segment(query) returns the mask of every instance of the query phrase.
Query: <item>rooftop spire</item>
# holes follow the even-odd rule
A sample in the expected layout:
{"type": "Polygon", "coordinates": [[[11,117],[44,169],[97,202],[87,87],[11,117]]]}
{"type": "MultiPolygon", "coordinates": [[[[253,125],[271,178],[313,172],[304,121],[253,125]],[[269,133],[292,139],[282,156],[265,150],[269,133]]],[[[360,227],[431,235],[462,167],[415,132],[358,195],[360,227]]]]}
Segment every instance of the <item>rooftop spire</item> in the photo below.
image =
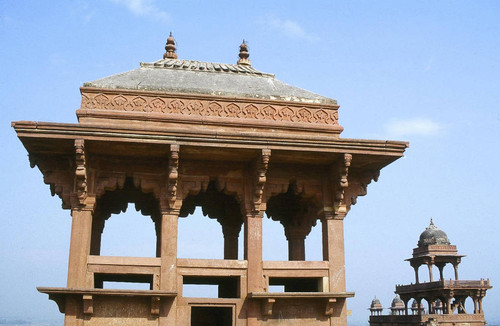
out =
{"type": "Polygon", "coordinates": [[[237,62],[238,65],[246,65],[250,66],[251,64],[250,60],[248,59],[249,57],[248,47],[244,39],[242,43],[240,46],[239,58],[240,58],[237,62]]]}
{"type": "Polygon", "coordinates": [[[175,40],[173,37],[172,32],[170,32],[170,34],[168,38],[167,37],[167,42],[165,48],[166,51],[163,56],[164,59],[176,59],[178,58],[176,52],[175,40]]]}

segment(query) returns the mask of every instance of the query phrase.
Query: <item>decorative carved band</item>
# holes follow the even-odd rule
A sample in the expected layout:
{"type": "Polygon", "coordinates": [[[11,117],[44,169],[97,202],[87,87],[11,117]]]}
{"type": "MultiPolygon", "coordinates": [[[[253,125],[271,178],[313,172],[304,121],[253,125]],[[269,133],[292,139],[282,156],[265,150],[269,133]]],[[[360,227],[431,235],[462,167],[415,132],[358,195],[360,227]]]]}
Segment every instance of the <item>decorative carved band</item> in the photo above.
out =
{"type": "Polygon", "coordinates": [[[298,103],[292,103],[285,105],[274,102],[267,103],[261,100],[257,100],[250,102],[233,101],[229,99],[219,98],[211,100],[200,98],[181,98],[162,94],[158,97],[154,94],[132,95],[120,93],[112,94],[95,93],[82,91],[81,109],[115,111],[150,113],[169,114],[199,117],[207,117],[262,120],[281,122],[290,122],[333,125],[338,125],[338,106],[319,106],[315,108],[310,106],[306,107],[298,103]]]}

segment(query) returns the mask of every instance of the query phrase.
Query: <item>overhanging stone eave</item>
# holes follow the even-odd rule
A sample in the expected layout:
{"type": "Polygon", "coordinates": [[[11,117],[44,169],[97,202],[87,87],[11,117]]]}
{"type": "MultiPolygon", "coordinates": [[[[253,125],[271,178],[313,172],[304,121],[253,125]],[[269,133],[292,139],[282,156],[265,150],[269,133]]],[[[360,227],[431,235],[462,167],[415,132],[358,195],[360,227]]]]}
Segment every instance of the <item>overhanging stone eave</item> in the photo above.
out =
{"type": "Polygon", "coordinates": [[[55,146],[60,147],[60,142],[68,142],[71,148],[74,140],[78,138],[92,141],[109,142],[132,142],[146,144],[170,144],[175,143],[180,145],[189,146],[196,144],[209,147],[217,147],[222,145],[229,148],[247,148],[251,149],[268,148],[280,151],[306,151],[310,153],[318,152],[325,153],[347,153],[365,156],[376,156],[381,158],[378,164],[382,167],[403,156],[405,150],[408,146],[408,142],[353,139],[336,139],[329,137],[322,139],[288,139],[278,138],[274,139],[255,137],[250,137],[246,135],[229,135],[222,137],[216,134],[200,134],[200,132],[186,133],[177,133],[162,129],[136,129],[112,127],[101,127],[93,125],[72,124],[28,121],[18,121],[11,123],[22,142],[29,151],[30,143],[42,139],[45,143],[45,147],[50,147],[52,142],[55,146]]]}

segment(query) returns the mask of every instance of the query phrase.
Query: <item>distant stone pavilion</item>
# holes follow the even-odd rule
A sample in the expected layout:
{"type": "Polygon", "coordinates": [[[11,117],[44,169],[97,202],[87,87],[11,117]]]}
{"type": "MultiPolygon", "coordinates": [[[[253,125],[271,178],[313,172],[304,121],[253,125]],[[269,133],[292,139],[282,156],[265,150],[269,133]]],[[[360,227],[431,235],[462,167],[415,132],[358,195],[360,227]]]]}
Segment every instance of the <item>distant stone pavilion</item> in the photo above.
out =
{"type": "Polygon", "coordinates": [[[456,245],[451,245],[445,232],[436,227],[431,219],[430,225],[420,235],[417,248],[413,249],[413,257],[408,259],[415,272],[415,284],[396,286],[396,296],[393,300],[390,308],[390,315],[382,315],[382,306],[377,297],[373,300],[369,309],[371,313],[370,320],[370,326],[415,325],[485,325],[485,321],[482,302],[487,290],[491,288],[489,280],[482,280],[473,281],[459,280],[458,273],[458,266],[464,256],[457,253],[456,245]],[[429,282],[420,282],[418,271],[421,265],[427,265],[429,273],[429,282]],[[445,280],[443,276],[443,270],[448,263],[453,267],[455,280],[445,280]],[[432,266],[437,266],[439,272],[439,281],[434,281],[432,266]],[[466,306],[467,297],[472,299],[472,306],[466,306]],[[411,307],[407,306],[412,299],[411,307]],[[428,303],[425,307],[423,300],[428,303]]]}
{"type": "MultiPolygon", "coordinates": [[[[282,325],[290,324],[346,326],[346,300],[355,294],[346,290],[344,253],[343,220],[359,196],[365,196],[369,182],[377,179],[381,169],[401,157],[408,146],[407,142],[351,139],[340,138],[343,128],[338,123],[338,105],[336,101],[284,83],[251,67],[247,43],[241,43],[238,64],[224,64],[178,59],[174,39],[171,34],[167,41],[165,57],[153,63],[143,63],[137,69],[85,83],[81,89],[81,107],[77,110],[78,124],[19,121],[11,123],[28,152],[31,166],[39,168],[52,193],[61,198],[63,209],[71,210],[72,222],[67,288],[41,287],[37,289],[56,302],[67,326],[130,325],[282,325]],[[125,210],[129,203],[134,203],[137,210],[151,218],[156,234],[156,251],[149,257],[119,257],[101,256],[101,237],[106,235],[105,224],[110,217],[125,210]],[[200,206],[204,215],[220,223],[224,244],[223,259],[185,259],[177,256],[178,219],[191,215],[200,206]],[[262,218],[267,217],[282,225],[288,244],[288,261],[262,261],[262,218]],[[305,261],[305,238],[318,223],[322,231],[322,261],[305,261]],[[218,294],[214,299],[184,296],[183,285],[208,285],[218,286],[218,294]],[[104,285],[109,281],[144,283],[150,285],[148,290],[109,289],[104,285]],[[238,257],[238,239],[244,237],[244,257],[238,257]],[[272,292],[273,286],[282,286],[283,292],[272,292]]],[[[213,239],[199,239],[198,245],[202,246],[213,239]]]]}

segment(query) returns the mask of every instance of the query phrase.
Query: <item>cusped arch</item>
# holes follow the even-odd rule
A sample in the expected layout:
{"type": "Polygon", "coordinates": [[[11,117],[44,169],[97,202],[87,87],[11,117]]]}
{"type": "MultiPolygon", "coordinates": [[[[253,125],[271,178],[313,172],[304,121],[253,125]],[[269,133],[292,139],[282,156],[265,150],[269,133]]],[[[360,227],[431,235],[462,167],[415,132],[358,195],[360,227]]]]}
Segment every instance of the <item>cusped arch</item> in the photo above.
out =
{"type": "Polygon", "coordinates": [[[224,259],[238,259],[238,239],[244,219],[241,202],[237,195],[223,190],[219,190],[215,181],[210,181],[206,189],[202,189],[196,194],[190,194],[184,199],[180,210],[179,217],[187,217],[195,212],[196,207],[201,207],[203,215],[218,221],[221,226],[224,237],[224,259]]]}
{"type": "Polygon", "coordinates": [[[123,187],[112,190],[106,191],[100,196],[97,199],[92,221],[92,229],[91,246],[90,255],[100,255],[102,235],[106,221],[110,218],[112,214],[118,214],[126,211],[129,203],[135,204],[135,209],[145,216],[149,216],[154,223],[156,235],[156,256],[160,257],[161,239],[161,213],[159,201],[152,192],[144,192],[135,186],[132,178],[127,178],[124,183],[123,187]]]}
{"type": "Polygon", "coordinates": [[[316,226],[319,215],[319,204],[315,197],[308,197],[304,194],[299,192],[296,183],[291,182],[288,187],[287,191],[282,193],[271,196],[267,201],[266,215],[274,221],[278,221],[283,225],[286,238],[287,238],[289,247],[289,260],[305,260],[305,239],[311,231],[312,227],[316,226]]]}

